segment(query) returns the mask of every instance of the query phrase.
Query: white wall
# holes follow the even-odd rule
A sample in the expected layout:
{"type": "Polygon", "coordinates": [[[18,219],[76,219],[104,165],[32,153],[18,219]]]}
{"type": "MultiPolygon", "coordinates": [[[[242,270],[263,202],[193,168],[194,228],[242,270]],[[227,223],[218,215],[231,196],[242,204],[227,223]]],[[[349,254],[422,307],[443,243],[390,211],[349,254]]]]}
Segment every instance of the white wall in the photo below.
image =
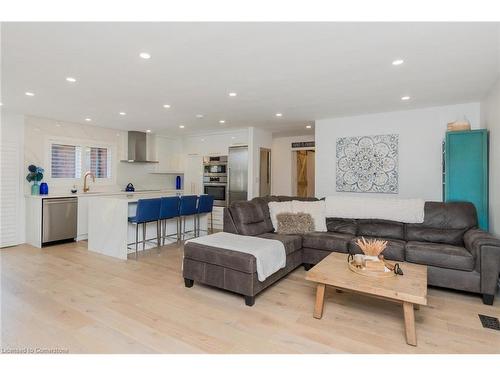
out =
{"type": "Polygon", "coordinates": [[[490,231],[500,236],[500,77],[481,103],[481,108],[482,120],[489,131],[489,197],[490,231]]]}
{"type": "MultiPolygon", "coordinates": [[[[152,189],[175,188],[175,176],[152,174],[156,169],[156,164],[130,163],[123,163],[119,161],[127,158],[127,132],[114,129],[80,124],[70,123],[48,119],[26,116],[24,121],[25,131],[24,164],[23,171],[26,171],[29,164],[33,164],[43,167],[47,172],[43,180],[49,183],[49,192],[58,193],[68,192],[74,182],[67,182],[52,180],[48,174],[48,142],[52,139],[67,139],[75,142],[84,141],[97,142],[112,146],[113,152],[112,162],[113,166],[112,171],[113,179],[90,189],[102,191],[112,191],[122,189],[131,181],[137,189],[152,189]]],[[[24,189],[26,194],[30,194],[30,184],[24,182],[24,189]]],[[[80,191],[83,187],[83,179],[75,182],[80,191]]],[[[154,158],[153,154],[148,156],[154,158]]]]}
{"type": "Polygon", "coordinates": [[[25,217],[23,185],[26,181],[25,179],[26,173],[23,173],[23,165],[24,157],[23,153],[24,139],[24,116],[7,113],[0,108],[1,113],[0,120],[0,165],[2,165],[0,171],[0,246],[7,246],[24,243],[25,239],[25,217]]]}
{"type": "Polygon", "coordinates": [[[293,173],[293,157],[291,145],[294,142],[298,142],[315,141],[314,133],[310,135],[278,137],[280,136],[273,137],[272,141],[271,156],[271,189],[272,195],[293,195],[292,177],[293,173]]]}
{"type": "Polygon", "coordinates": [[[249,200],[260,195],[260,148],[266,148],[271,149],[272,145],[272,133],[259,128],[249,127],[248,130],[248,153],[249,157],[248,170],[248,198],[249,200]]]}
{"type": "Polygon", "coordinates": [[[381,113],[351,117],[320,120],[316,121],[315,131],[316,145],[316,196],[320,197],[334,194],[354,195],[359,193],[343,193],[335,191],[336,141],[338,137],[391,134],[399,134],[399,194],[363,194],[363,196],[396,196],[410,198],[422,198],[428,200],[442,200],[442,142],[445,135],[447,123],[465,117],[471,122],[472,128],[478,128],[480,123],[480,107],[479,103],[462,104],[405,111],[381,113]]]}

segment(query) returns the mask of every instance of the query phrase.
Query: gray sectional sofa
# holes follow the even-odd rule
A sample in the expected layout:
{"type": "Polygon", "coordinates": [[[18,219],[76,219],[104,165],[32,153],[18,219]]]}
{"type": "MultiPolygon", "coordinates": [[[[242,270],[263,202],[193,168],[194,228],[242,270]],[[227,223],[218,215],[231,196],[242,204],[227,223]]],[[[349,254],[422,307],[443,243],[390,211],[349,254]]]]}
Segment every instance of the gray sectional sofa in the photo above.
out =
{"type": "Polygon", "coordinates": [[[268,201],[315,200],[294,197],[272,196],[233,204],[224,211],[224,231],[239,234],[280,240],[285,246],[287,259],[286,266],[262,282],[258,281],[254,256],[248,254],[190,243],[185,245],[183,272],[186,287],[190,287],[196,281],[245,295],[246,305],[252,305],[258,293],[302,264],[308,270],[333,251],[344,253],[361,253],[354,241],[361,236],[368,238],[380,238],[388,241],[388,246],[383,253],[386,259],[428,265],[428,284],[432,285],[482,294],[484,303],[492,305],[498,285],[500,266],[500,240],[477,228],[477,215],[473,205],[465,202],[449,203],[425,202],[425,216],[423,224],[407,224],[388,220],[327,218],[328,232],[317,232],[300,235],[282,235],[275,233],[270,217],[268,206],[268,201]]]}

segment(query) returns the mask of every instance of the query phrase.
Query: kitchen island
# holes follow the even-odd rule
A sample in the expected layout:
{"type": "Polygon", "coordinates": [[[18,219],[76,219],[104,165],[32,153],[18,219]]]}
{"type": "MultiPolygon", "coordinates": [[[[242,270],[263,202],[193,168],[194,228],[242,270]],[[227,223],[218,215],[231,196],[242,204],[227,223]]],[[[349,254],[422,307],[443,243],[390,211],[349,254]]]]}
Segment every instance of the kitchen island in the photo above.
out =
{"type": "MultiPolygon", "coordinates": [[[[88,232],[88,250],[117,258],[126,260],[129,253],[135,253],[135,245],[131,245],[129,250],[126,245],[135,242],[136,226],[128,222],[128,217],[135,216],[138,199],[146,199],[179,195],[177,194],[155,193],[148,194],[132,194],[96,197],[89,201],[88,232]]],[[[146,239],[156,238],[157,228],[156,222],[146,224],[146,239]]],[[[167,235],[175,235],[177,231],[177,219],[167,220],[167,235]]],[[[186,231],[194,230],[194,216],[186,217],[186,231]]],[[[207,231],[207,216],[205,215],[200,217],[200,229],[207,231]]],[[[156,240],[146,244],[146,251],[156,247],[156,240]]],[[[142,242],[142,228],[139,228],[139,241],[142,242]]],[[[142,252],[142,243],[139,243],[138,250],[142,252]]]]}
{"type": "MultiPolygon", "coordinates": [[[[25,195],[26,235],[26,242],[35,247],[41,248],[43,240],[42,227],[42,211],[43,201],[47,199],[77,198],[78,205],[77,216],[77,231],[75,238],[77,241],[88,240],[88,212],[89,202],[97,198],[107,196],[120,196],[124,197],[131,194],[130,192],[120,191],[91,191],[87,192],[81,192],[73,194],[65,192],[53,193],[46,195],[25,195]]],[[[156,190],[137,190],[133,193],[136,198],[149,196],[153,194],[159,194],[162,196],[181,195],[183,190],[166,189],[156,190]]]]}

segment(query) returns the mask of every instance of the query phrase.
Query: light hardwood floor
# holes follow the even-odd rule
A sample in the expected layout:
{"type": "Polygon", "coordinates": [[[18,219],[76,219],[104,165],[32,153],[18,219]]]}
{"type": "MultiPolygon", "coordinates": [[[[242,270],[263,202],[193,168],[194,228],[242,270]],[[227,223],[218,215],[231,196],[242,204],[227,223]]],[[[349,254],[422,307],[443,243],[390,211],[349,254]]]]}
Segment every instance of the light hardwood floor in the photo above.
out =
{"type": "Polygon", "coordinates": [[[122,261],[88,252],[86,241],[40,249],[25,245],[0,250],[1,272],[1,345],[2,349],[23,348],[53,348],[68,349],[70,353],[500,353],[500,332],[482,328],[477,313],[500,317],[500,297],[496,298],[494,307],[483,305],[479,296],[430,288],[427,305],[416,311],[418,346],[413,348],[405,343],[402,306],[350,293],[339,293],[327,288],[323,318],[319,320],[313,318],[316,284],[305,281],[305,271],[301,267],[259,295],[253,307],[246,307],[241,296],[197,284],[191,290],[184,287],[181,271],[182,248],[176,245],[164,246],[159,255],[155,250],[135,260],[122,261]]]}

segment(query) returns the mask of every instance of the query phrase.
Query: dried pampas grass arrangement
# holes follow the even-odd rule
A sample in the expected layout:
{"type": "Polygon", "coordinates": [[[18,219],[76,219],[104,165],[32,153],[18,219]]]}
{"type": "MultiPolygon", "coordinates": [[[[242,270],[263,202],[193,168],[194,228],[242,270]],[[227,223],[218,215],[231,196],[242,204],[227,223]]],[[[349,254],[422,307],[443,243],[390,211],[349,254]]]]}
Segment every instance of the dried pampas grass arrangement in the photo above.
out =
{"type": "Polygon", "coordinates": [[[377,257],[384,251],[387,246],[387,241],[385,241],[374,239],[370,239],[366,240],[363,236],[362,238],[357,240],[356,243],[358,245],[365,255],[370,256],[377,257]]]}

